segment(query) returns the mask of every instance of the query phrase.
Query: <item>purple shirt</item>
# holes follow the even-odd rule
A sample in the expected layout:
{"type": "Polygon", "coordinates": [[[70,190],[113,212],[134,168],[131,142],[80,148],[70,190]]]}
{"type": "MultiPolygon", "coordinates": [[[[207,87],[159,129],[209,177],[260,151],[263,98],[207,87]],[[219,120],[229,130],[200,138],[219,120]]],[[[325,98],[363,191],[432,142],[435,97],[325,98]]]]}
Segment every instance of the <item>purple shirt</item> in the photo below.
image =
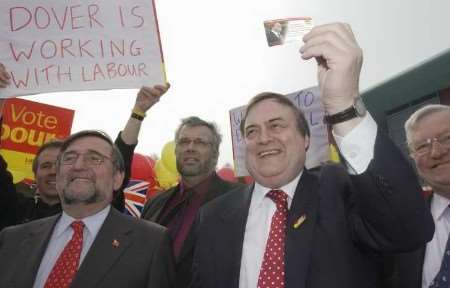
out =
{"type": "Polygon", "coordinates": [[[194,221],[198,211],[203,202],[205,196],[208,191],[212,177],[212,174],[210,176],[195,186],[193,187],[187,187],[182,178],[179,191],[170,201],[168,201],[161,214],[160,223],[167,226],[172,236],[173,242],[173,249],[176,260],[179,258],[180,252],[194,221]]]}

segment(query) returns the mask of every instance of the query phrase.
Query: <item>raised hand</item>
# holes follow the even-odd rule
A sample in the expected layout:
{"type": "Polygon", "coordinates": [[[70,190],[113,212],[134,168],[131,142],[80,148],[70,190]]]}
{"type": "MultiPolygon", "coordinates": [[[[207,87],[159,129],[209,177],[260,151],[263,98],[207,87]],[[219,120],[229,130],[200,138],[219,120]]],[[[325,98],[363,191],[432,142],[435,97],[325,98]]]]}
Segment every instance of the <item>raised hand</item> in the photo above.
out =
{"type": "Polygon", "coordinates": [[[146,113],[152,106],[158,102],[161,96],[165,94],[170,87],[170,83],[166,83],[166,85],[157,85],[152,87],[148,87],[144,86],[140,89],[137,95],[135,103],[134,110],[142,113],[146,113]]]}
{"type": "Polygon", "coordinates": [[[307,34],[303,38],[305,44],[301,47],[300,52],[303,59],[315,58],[318,64],[318,78],[322,102],[327,113],[332,114],[339,112],[351,106],[355,98],[359,96],[359,79],[363,58],[363,53],[357,42],[349,25],[342,23],[334,23],[315,27],[307,34]]]}

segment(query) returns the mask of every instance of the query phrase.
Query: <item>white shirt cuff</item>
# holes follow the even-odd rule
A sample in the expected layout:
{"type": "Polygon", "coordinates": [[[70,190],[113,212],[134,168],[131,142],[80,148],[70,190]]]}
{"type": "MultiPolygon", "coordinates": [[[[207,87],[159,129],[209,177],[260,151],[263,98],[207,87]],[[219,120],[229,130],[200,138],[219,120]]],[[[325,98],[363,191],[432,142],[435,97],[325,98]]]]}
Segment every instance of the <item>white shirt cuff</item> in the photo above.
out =
{"type": "Polygon", "coordinates": [[[364,172],[373,158],[374,148],[377,132],[377,124],[368,112],[361,122],[346,135],[343,137],[338,135],[332,131],[336,143],[348,166],[348,172],[351,174],[360,174],[364,172]]]}

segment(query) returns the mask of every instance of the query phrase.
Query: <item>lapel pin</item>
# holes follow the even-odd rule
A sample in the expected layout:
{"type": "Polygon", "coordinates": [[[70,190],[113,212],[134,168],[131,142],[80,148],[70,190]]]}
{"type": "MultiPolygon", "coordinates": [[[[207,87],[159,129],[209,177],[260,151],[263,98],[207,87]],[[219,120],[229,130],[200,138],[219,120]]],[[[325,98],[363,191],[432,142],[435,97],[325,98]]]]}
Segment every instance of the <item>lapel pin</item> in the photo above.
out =
{"type": "Polygon", "coordinates": [[[112,242],[112,246],[115,248],[118,248],[120,244],[118,240],[114,239],[112,242]]]}
{"type": "Polygon", "coordinates": [[[306,215],[304,214],[298,218],[293,225],[294,230],[295,229],[298,229],[304,222],[306,219],[306,215]]]}

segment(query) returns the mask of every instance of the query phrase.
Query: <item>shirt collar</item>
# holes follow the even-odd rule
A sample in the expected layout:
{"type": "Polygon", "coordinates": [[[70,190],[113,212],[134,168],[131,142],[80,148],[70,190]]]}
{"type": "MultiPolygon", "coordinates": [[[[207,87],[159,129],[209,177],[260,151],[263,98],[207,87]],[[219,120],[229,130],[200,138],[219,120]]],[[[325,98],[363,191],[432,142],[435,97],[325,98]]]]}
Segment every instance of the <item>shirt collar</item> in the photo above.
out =
{"type": "Polygon", "coordinates": [[[90,235],[96,235],[100,229],[110,210],[110,205],[109,205],[103,209],[95,214],[81,219],[76,219],[70,216],[65,212],[63,211],[55,229],[55,237],[59,237],[68,229],[72,222],[79,220],[83,221],[85,227],[90,235]]]}
{"type": "MultiPolygon", "coordinates": [[[[303,174],[303,170],[302,170],[297,177],[292,180],[292,181],[281,187],[276,189],[281,190],[287,194],[288,196],[288,206],[290,207],[293,198],[301,176],[303,174]]],[[[255,207],[259,207],[262,203],[265,197],[265,195],[273,188],[268,188],[263,186],[260,184],[255,182],[255,185],[252,197],[252,202],[255,201],[255,207]]]]}
{"type": "Polygon", "coordinates": [[[446,209],[450,204],[450,199],[447,198],[442,196],[437,193],[433,193],[433,196],[431,204],[431,212],[435,221],[440,219],[443,216],[446,209]]]}
{"type": "Polygon", "coordinates": [[[193,190],[195,194],[196,193],[203,194],[207,192],[210,185],[212,179],[215,174],[215,172],[213,172],[206,178],[202,181],[196,185],[192,187],[187,187],[187,186],[183,179],[181,179],[180,184],[180,193],[183,197],[184,195],[184,191],[189,190],[193,190]]]}

